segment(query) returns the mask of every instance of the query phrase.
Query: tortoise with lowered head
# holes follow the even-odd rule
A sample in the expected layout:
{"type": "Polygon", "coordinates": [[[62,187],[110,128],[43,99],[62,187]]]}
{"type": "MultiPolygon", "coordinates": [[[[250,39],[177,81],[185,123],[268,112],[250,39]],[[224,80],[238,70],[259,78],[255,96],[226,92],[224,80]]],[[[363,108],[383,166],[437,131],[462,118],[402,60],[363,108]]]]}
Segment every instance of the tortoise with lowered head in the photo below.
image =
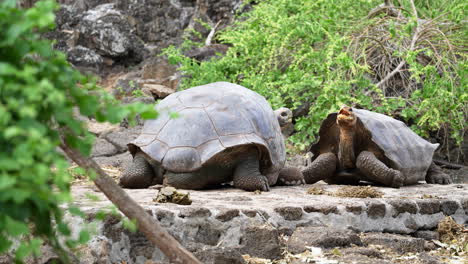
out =
{"type": "Polygon", "coordinates": [[[119,183],[125,188],[145,188],[151,185],[161,183],[184,189],[199,189],[232,181],[235,187],[250,191],[259,190],[268,191],[270,185],[276,184],[279,176],[282,183],[289,184],[304,183],[301,172],[292,168],[285,168],[286,153],[280,126],[288,125],[292,118],[292,112],[286,108],[273,111],[265,98],[251,90],[235,84],[224,82],[217,82],[184,90],[170,95],[157,104],[156,109],[160,114],[159,118],[146,121],[139,137],[127,146],[133,157],[133,162],[123,173],[119,183]],[[177,117],[171,118],[175,112],[177,117]]]}
{"type": "Polygon", "coordinates": [[[451,183],[451,178],[440,169],[432,160],[434,152],[439,144],[433,144],[423,139],[415,133],[402,122],[385,115],[361,109],[352,108],[345,106],[337,113],[332,113],[322,122],[319,133],[319,140],[310,148],[314,155],[312,163],[303,172],[306,183],[314,183],[320,180],[324,180],[329,183],[343,184],[356,184],[361,180],[373,182],[397,188],[403,185],[415,184],[419,181],[425,180],[429,183],[447,184],[451,183]]]}

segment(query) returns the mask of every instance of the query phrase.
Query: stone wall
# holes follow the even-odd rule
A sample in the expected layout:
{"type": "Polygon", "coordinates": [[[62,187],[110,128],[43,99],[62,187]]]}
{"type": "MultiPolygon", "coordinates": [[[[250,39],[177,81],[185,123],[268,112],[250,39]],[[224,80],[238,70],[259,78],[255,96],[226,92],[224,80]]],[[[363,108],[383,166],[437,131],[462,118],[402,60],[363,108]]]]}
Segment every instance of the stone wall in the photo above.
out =
{"type": "MultiPolygon", "coordinates": [[[[197,191],[190,191],[192,205],[160,204],[152,202],[158,191],[154,189],[126,191],[138,202],[189,250],[193,252],[203,263],[244,263],[241,256],[246,254],[257,257],[272,259],[279,258],[285,249],[293,253],[301,253],[309,247],[331,248],[367,247],[371,244],[386,243],[400,253],[424,251],[426,242],[431,243],[431,239],[438,239],[438,234],[434,230],[439,222],[446,216],[450,216],[459,223],[468,223],[468,185],[445,186],[422,184],[399,189],[377,188],[384,193],[383,198],[344,198],[325,195],[307,195],[307,189],[311,186],[275,187],[269,192],[257,194],[229,188],[217,190],[197,191]],[[413,248],[404,248],[411,244],[413,248]]],[[[88,258],[92,259],[91,263],[167,263],[162,253],[151,245],[141,233],[133,233],[123,228],[121,222],[114,217],[108,217],[100,226],[99,233],[89,244],[88,258]],[[107,259],[111,262],[94,262],[97,258],[107,259]]],[[[85,186],[75,186],[73,191],[81,208],[91,216],[99,209],[103,208],[110,203],[99,193],[94,193],[103,200],[97,201],[87,201],[84,194],[92,189],[85,186]]],[[[333,194],[340,186],[318,184],[328,192],[333,194]]]]}

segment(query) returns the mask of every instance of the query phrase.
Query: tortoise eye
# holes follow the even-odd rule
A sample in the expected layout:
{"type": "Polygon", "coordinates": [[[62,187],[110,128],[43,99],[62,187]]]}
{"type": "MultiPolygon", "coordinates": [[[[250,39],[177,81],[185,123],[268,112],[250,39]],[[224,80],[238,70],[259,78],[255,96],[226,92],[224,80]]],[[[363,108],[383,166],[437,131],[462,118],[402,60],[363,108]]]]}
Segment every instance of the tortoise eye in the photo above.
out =
{"type": "Polygon", "coordinates": [[[352,108],[349,108],[349,111],[352,112],[353,112],[352,108]]]}

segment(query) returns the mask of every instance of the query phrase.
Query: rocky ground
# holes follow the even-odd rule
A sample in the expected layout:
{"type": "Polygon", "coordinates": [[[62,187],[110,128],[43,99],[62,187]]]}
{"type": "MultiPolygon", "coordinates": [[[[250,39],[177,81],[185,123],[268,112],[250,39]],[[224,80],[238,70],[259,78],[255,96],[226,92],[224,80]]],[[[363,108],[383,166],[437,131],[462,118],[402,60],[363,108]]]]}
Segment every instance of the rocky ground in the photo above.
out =
{"type": "MultiPolygon", "coordinates": [[[[165,226],[172,234],[205,263],[315,263],[373,263],[464,263],[466,255],[459,256],[466,246],[445,244],[439,241],[440,235],[437,231],[437,224],[449,215],[458,223],[466,226],[468,222],[468,202],[467,167],[457,170],[444,170],[456,178],[458,184],[446,186],[422,184],[398,189],[376,187],[369,192],[364,185],[355,190],[343,189],[339,186],[320,184],[291,187],[276,187],[265,193],[248,193],[228,187],[222,189],[202,191],[189,191],[192,205],[162,204],[154,201],[158,193],[157,188],[126,191],[165,226]],[[375,198],[349,198],[358,194],[375,198]]],[[[111,263],[153,263],[165,263],[163,255],[140,234],[125,230],[118,218],[110,217],[103,223],[99,224],[98,234],[85,250],[86,263],[94,263],[98,255],[102,259],[110,259],[111,263]]],[[[116,125],[102,124],[88,121],[88,129],[98,137],[92,152],[93,158],[116,180],[132,158],[125,145],[138,136],[141,126],[127,128],[116,125]]],[[[78,177],[72,189],[78,204],[92,218],[97,212],[111,205],[102,194],[89,182],[78,177]],[[89,200],[89,193],[96,198],[89,200]]],[[[304,166],[306,161],[305,155],[290,155],[288,163],[295,166],[304,166]]]]}
{"type": "MultiPolygon", "coordinates": [[[[128,194],[140,204],[186,247],[193,252],[204,263],[466,263],[468,236],[465,226],[468,222],[468,184],[455,184],[446,186],[422,184],[398,189],[362,186],[351,192],[342,186],[319,184],[288,187],[275,187],[269,192],[247,192],[229,187],[202,191],[188,191],[192,203],[188,205],[155,202],[159,188],[126,190],[128,194]],[[459,235],[448,243],[441,242],[446,230],[452,230],[459,235]],[[450,222],[453,227],[442,229],[439,224],[449,216],[458,223],[450,222]],[[357,195],[369,195],[377,198],[352,198],[357,195]]],[[[167,263],[162,253],[151,245],[141,233],[134,233],[125,229],[118,217],[110,216],[97,225],[97,233],[87,247],[80,251],[84,263],[138,263],[167,263]]],[[[91,220],[101,210],[109,210],[110,202],[90,184],[81,182],[72,186],[76,204],[86,212],[91,220]]]]}

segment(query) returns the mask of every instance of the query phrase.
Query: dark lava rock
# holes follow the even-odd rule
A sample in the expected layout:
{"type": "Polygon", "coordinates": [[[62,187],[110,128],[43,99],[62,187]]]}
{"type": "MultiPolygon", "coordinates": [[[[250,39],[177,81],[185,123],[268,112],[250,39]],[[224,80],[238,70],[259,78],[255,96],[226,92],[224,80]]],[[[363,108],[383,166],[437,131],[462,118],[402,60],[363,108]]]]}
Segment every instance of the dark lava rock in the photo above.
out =
{"type": "Polygon", "coordinates": [[[439,233],[434,231],[425,230],[421,230],[414,233],[413,236],[417,238],[421,238],[427,240],[439,240],[439,233]]]}
{"type": "Polygon", "coordinates": [[[468,214],[468,198],[464,198],[461,200],[461,204],[463,208],[464,209],[466,214],[468,214]]]}
{"type": "Polygon", "coordinates": [[[257,214],[256,210],[249,210],[245,209],[247,210],[242,210],[242,213],[248,217],[255,217],[257,214]]]}
{"type": "Polygon", "coordinates": [[[196,242],[201,243],[207,245],[215,246],[218,242],[220,237],[221,237],[221,231],[217,229],[213,228],[212,224],[207,223],[203,223],[198,226],[198,229],[194,239],[196,242]]]}
{"type": "Polygon", "coordinates": [[[345,247],[351,246],[352,244],[357,245],[362,245],[361,240],[355,231],[339,229],[330,227],[298,227],[294,232],[287,242],[288,250],[295,254],[300,253],[305,251],[308,246],[320,247],[324,248],[345,247]]]}
{"type": "Polygon", "coordinates": [[[418,229],[419,227],[416,221],[413,217],[410,217],[406,219],[404,223],[406,227],[414,231],[418,229]]]}
{"type": "Polygon", "coordinates": [[[106,157],[112,156],[118,154],[118,149],[112,144],[106,140],[104,139],[98,138],[93,146],[91,153],[91,157],[95,157],[108,156],[106,157]]]}
{"type": "Polygon", "coordinates": [[[279,214],[286,220],[293,221],[302,219],[303,211],[301,207],[285,206],[287,207],[281,207],[273,209],[279,214]]]}
{"type": "Polygon", "coordinates": [[[55,13],[55,19],[56,27],[59,29],[70,29],[74,27],[79,23],[80,15],[80,10],[70,5],[61,4],[60,9],[55,13]]]}
{"type": "Polygon", "coordinates": [[[378,202],[370,202],[367,206],[367,215],[372,219],[383,218],[385,215],[386,211],[386,207],[384,203],[378,202]]]}
{"type": "Polygon", "coordinates": [[[419,208],[419,212],[422,214],[434,214],[440,212],[440,201],[435,199],[430,199],[426,200],[418,200],[417,203],[419,208]]]}
{"type": "Polygon", "coordinates": [[[206,208],[196,207],[192,207],[188,208],[185,208],[179,212],[178,216],[182,218],[189,217],[207,217],[211,216],[211,212],[210,210],[206,208]]]}
{"type": "Polygon", "coordinates": [[[130,257],[132,257],[134,261],[135,260],[137,256],[143,256],[148,259],[151,259],[153,254],[154,248],[153,244],[146,237],[143,233],[139,232],[125,232],[128,236],[129,240],[131,246],[129,252],[130,257]]]}
{"type": "Polygon", "coordinates": [[[239,210],[237,209],[229,209],[221,212],[217,215],[216,216],[215,218],[220,221],[225,222],[229,221],[238,216],[239,216],[239,210]]]}
{"type": "Polygon", "coordinates": [[[102,56],[113,58],[121,61],[125,60],[125,63],[136,63],[141,62],[147,53],[143,43],[137,36],[133,34],[133,30],[131,25],[122,12],[115,8],[115,4],[102,4],[84,13],[82,19],[77,27],[79,32],[78,44],[94,50],[94,51],[102,56]]]}
{"type": "Polygon", "coordinates": [[[338,214],[339,212],[336,206],[334,205],[307,205],[309,206],[304,206],[304,211],[308,213],[315,212],[319,212],[325,215],[327,215],[331,213],[338,214]]]}
{"type": "Polygon", "coordinates": [[[367,245],[381,245],[389,248],[395,251],[400,254],[411,252],[424,252],[424,240],[419,238],[414,238],[395,234],[381,233],[366,233],[361,236],[362,242],[367,245]]]}
{"type": "Polygon", "coordinates": [[[124,152],[128,150],[127,144],[129,143],[138,137],[141,131],[141,127],[131,127],[127,129],[121,128],[117,130],[107,133],[102,136],[104,138],[109,142],[113,144],[116,148],[117,147],[120,152],[124,152]]]}
{"type": "Polygon", "coordinates": [[[244,235],[240,241],[241,250],[242,254],[248,254],[256,257],[273,259],[279,257],[282,253],[279,237],[279,231],[273,227],[267,226],[249,226],[243,231],[244,235]]]}
{"type": "Polygon", "coordinates": [[[156,215],[157,220],[163,225],[164,225],[168,226],[173,224],[174,222],[175,214],[172,212],[168,210],[165,210],[157,208],[155,213],[156,215]]]}
{"type": "Polygon", "coordinates": [[[441,201],[441,208],[444,214],[448,216],[454,214],[458,209],[460,207],[458,202],[453,200],[445,200],[441,201]]]}
{"type": "Polygon", "coordinates": [[[408,213],[412,214],[416,214],[418,209],[418,208],[417,204],[413,201],[409,200],[393,200],[389,201],[389,204],[392,205],[395,210],[393,217],[395,217],[399,215],[400,214],[408,212],[408,213]]]}
{"type": "Polygon", "coordinates": [[[101,70],[102,65],[104,61],[102,57],[93,50],[79,45],[70,48],[67,53],[67,60],[75,66],[81,70],[85,70],[89,69],[98,72],[101,70]]]}
{"type": "Polygon", "coordinates": [[[364,209],[362,205],[346,205],[346,211],[349,212],[354,213],[352,214],[358,215],[362,213],[364,209]]]}
{"type": "Polygon", "coordinates": [[[193,252],[196,257],[203,263],[224,264],[243,264],[244,262],[241,254],[238,250],[228,249],[221,247],[213,247],[211,248],[199,248],[194,252],[193,252]]]}
{"type": "Polygon", "coordinates": [[[104,236],[113,241],[119,241],[123,232],[124,231],[122,226],[118,224],[121,222],[120,218],[112,215],[107,215],[104,220],[103,233],[104,236]]]}

